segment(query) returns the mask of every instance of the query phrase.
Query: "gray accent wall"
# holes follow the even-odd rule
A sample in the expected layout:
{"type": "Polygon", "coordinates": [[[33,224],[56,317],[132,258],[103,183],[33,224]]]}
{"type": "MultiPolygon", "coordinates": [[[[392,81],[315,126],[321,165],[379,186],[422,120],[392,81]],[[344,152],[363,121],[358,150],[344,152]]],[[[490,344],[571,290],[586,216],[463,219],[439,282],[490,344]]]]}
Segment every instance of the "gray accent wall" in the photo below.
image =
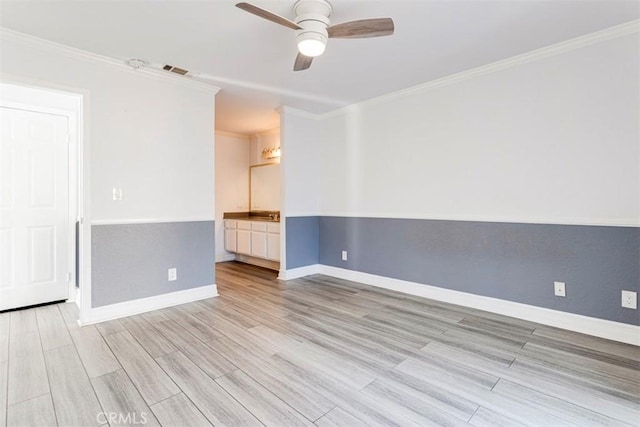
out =
{"type": "MultiPolygon", "coordinates": [[[[639,310],[621,308],[621,289],[640,292],[640,228],[628,227],[501,223],[409,219],[326,217],[319,217],[319,263],[332,266],[547,308],[635,325],[640,324],[639,310]],[[553,281],[566,281],[566,298],[555,297],[553,291],[553,281]],[[341,250],[348,250],[348,261],[341,261],[341,250]]],[[[287,257],[293,255],[287,246],[287,257]]],[[[287,244],[290,231],[287,226],[287,244]]]]}
{"type": "Polygon", "coordinates": [[[214,221],[198,221],[194,222],[183,222],[107,225],[92,225],[92,307],[98,307],[157,295],[215,284],[215,230],[214,221]],[[168,282],[168,268],[177,268],[177,281],[168,282]]]}
{"type": "Polygon", "coordinates": [[[315,216],[309,216],[307,217],[286,217],[285,221],[286,227],[286,269],[291,269],[318,264],[319,260],[319,250],[320,246],[319,237],[319,217],[315,216]]]}

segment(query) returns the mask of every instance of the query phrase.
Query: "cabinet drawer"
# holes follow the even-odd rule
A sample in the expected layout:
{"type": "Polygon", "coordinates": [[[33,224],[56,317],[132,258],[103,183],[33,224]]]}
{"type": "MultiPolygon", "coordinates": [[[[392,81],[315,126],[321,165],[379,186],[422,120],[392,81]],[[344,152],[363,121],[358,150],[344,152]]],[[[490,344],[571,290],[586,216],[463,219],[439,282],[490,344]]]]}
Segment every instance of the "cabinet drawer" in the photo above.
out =
{"type": "Polygon", "coordinates": [[[271,223],[267,224],[267,231],[270,233],[275,233],[279,234],[280,232],[280,223],[271,223]]]}
{"type": "Polygon", "coordinates": [[[251,225],[251,229],[254,231],[259,231],[266,232],[267,230],[267,223],[263,222],[252,222],[251,225]]]}
{"type": "Polygon", "coordinates": [[[237,220],[224,220],[224,225],[226,229],[236,229],[237,227],[237,220]]]}
{"type": "Polygon", "coordinates": [[[251,222],[249,221],[237,221],[237,227],[238,229],[247,230],[251,230],[251,222]]]}

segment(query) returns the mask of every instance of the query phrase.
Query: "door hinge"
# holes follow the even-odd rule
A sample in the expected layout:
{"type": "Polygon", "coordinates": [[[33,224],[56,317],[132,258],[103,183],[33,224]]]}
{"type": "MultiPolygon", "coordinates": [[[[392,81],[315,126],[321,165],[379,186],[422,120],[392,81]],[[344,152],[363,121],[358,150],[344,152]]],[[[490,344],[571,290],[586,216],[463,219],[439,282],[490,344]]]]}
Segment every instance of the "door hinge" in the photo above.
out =
{"type": "Polygon", "coordinates": [[[83,217],[77,217],[77,221],[81,226],[83,223],[83,217]]]}
{"type": "Polygon", "coordinates": [[[72,279],[72,274],[73,273],[69,272],[67,274],[67,283],[71,283],[72,279]]]}
{"type": "Polygon", "coordinates": [[[67,141],[70,146],[72,142],[72,138],[71,134],[67,134],[67,141]]]}

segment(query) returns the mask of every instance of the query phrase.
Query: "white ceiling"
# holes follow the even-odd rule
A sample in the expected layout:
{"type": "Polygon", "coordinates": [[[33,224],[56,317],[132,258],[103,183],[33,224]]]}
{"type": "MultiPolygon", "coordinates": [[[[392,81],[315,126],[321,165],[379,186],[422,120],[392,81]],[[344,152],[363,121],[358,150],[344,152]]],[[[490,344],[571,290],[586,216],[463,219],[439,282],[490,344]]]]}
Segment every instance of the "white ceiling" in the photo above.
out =
{"type": "MultiPolygon", "coordinates": [[[[0,26],[89,51],[121,59],[141,58],[151,63],[170,64],[204,75],[209,81],[223,89],[217,100],[216,129],[248,134],[278,126],[278,116],[273,110],[282,104],[318,113],[388,93],[636,19],[640,16],[640,3],[636,0],[389,0],[385,1],[333,0],[332,24],[357,19],[391,16],[395,21],[396,31],[392,37],[354,40],[330,39],[326,53],[315,60],[310,70],[299,72],[291,71],[296,52],[294,31],[259,18],[234,7],[236,0],[194,1],[111,1],[95,0],[73,1],[0,1],[0,26]]],[[[294,0],[251,0],[253,4],[292,19],[294,0]]]]}

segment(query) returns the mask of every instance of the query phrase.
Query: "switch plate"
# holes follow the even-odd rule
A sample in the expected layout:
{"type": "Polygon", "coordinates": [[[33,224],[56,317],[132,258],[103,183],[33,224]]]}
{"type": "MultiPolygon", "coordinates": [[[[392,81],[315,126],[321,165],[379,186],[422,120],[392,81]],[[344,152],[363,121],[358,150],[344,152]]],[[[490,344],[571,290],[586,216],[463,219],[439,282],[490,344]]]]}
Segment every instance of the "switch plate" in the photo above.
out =
{"type": "Polygon", "coordinates": [[[342,251],[342,259],[343,261],[347,261],[347,251],[342,251]]]}
{"type": "Polygon", "coordinates": [[[177,268],[172,268],[168,269],[168,281],[176,281],[177,279],[177,268]]]}
{"type": "Polygon", "coordinates": [[[566,297],[565,284],[565,282],[561,282],[555,281],[554,284],[554,295],[562,297],[566,297]]]}
{"type": "Polygon", "coordinates": [[[116,188],[114,187],[112,191],[113,199],[115,201],[123,200],[122,199],[122,189],[120,188],[116,188]]]}
{"type": "Polygon", "coordinates": [[[633,291],[628,291],[622,290],[621,295],[621,306],[625,308],[633,309],[637,309],[637,293],[633,291]]]}

